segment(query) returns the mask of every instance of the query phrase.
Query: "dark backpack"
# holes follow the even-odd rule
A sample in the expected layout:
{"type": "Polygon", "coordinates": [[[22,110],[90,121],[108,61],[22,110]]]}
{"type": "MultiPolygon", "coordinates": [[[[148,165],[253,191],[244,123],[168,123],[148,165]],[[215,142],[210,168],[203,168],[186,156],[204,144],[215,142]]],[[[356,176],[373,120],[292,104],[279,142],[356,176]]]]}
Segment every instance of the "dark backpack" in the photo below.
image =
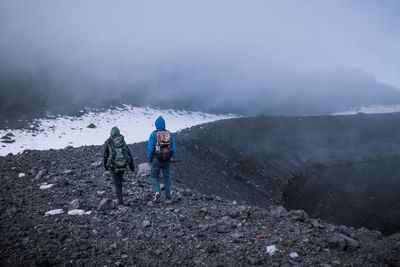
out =
{"type": "Polygon", "coordinates": [[[172,142],[171,135],[169,131],[157,131],[157,141],[155,150],[155,154],[160,162],[165,162],[171,160],[173,153],[172,146],[172,142]]]}
{"type": "Polygon", "coordinates": [[[109,145],[111,151],[109,159],[109,166],[113,167],[117,170],[126,170],[128,165],[129,165],[130,159],[130,158],[127,151],[126,144],[122,135],[117,135],[110,140],[109,145]]]}

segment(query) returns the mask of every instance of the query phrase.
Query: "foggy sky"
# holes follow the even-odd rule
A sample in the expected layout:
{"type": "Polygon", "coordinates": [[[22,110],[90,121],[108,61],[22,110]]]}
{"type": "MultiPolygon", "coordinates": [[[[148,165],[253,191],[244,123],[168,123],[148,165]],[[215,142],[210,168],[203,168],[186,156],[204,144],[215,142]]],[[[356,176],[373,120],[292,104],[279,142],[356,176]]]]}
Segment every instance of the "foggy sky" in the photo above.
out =
{"type": "MultiPolygon", "coordinates": [[[[375,1],[366,0],[306,1],[112,1],[33,1],[1,0],[0,5],[0,67],[14,73],[29,73],[45,81],[49,90],[71,92],[71,98],[89,98],[95,93],[97,98],[105,97],[112,92],[132,92],[145,103],[171,98],[179,98],[186,94],[194,98],[203,94],[218,95],[231,94],[246,98],[246,91],[271,90],[278,94],[278,88],[282,86],[299,90],[295,85],[303,77],[320,70],[340,66],[350,66],[380,82],[400,88],[400,22],[400,2],[395,0],[375,1]],[[169,92],[165,96],[158,92],[169,92]]],[[[211,98],[209,105],[218,106],[221,98],[211,98]]],[[[281,91],[282,97],[289,92],[281,91]]]]}

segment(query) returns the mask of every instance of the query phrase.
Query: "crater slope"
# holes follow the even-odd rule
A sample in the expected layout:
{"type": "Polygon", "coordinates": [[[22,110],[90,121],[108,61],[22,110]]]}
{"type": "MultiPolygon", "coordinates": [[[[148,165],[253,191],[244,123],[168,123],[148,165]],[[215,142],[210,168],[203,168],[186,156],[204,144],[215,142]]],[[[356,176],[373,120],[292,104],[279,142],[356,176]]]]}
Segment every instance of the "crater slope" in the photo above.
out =
{"type": "Polygon", "coordinates": [[[365,226],[372,229],[378,229],[388,234],[400,231],[400,148],[400,113],[370,115],[362,114],[347,116],[289,117],[260,117],[225,120],[194,127],[180,133],[177,138],[184,164],[179,165],[185,175],[185,182],[204,192],[218,193],[231,199],[242,201],[263,207],[267,207],[272,204],[283,204],[290,209],[305,209],[311,216],[322,218],[335,223],[358,227],[365,226]]]}

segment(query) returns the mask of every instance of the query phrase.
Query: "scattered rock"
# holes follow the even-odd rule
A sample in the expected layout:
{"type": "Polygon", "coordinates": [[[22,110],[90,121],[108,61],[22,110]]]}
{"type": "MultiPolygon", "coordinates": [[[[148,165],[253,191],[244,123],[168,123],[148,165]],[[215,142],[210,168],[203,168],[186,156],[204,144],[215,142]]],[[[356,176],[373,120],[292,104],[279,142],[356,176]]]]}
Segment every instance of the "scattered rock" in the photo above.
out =
{"type": "Polygon", "coordinates": [[[113,202],[112,200],[108,198],[105,198],[103,199],[98,203],[97,208],[98,211],[103,211],[111,209],[114,207],[113,202]]]}
{"type": "Polygon", "coordinates": [[[352,252],[356,250],[360,247],[359,243],[355,240],[341,233],[334,233],[334,235],[328,240],[328,244],[329,248],[336,249],[341,249],[345,251],[352,252]]]}
{"type": "Polygon", "coordinates": [[[86,127],[89,128],[93,128],[91,129],[96,128],[96,125],[92,123],[91,123],[86,127]]]}
{"type": "Polygon", "coordinates": [[[25,247],[29,242],[29,238],[27,237],[22,239],[22,243],[25,247]]]}
{"type": "Polygon", "coordinates": [[[310,219],[310,222],[314,228],[319,229],[323,229],[324,227],[324,226],[321,222],[321,220],[317,219],[312,219],[314,218],[310,219]]]}
{"type": "Polygon", "coordinates": [[[121,206],[119,207],[118,208],[118,209],[120,212],[125,214],[126,213],[130,210],[129,209],[127,206],[121,206]]]}
{"type": "Polygon", "coordinates": [[[73,170],[66,170],[62,172],[64,175],[73,175],[74,174],[73,170]]]}
{"type": "Polygon", "coordinates": [[[293,221],[297,221],[306,222],[310,219],[309,218],[307,214],[304,210],[292,210],[286,215],[293,221]]]}
{"type": "Polygon", "coordinates": [[[142,226],[143,228],[151,226],[151,222],[148,220],[144,220],[142,224],[142,226]]]}
{"type": "Polygon", "coordinates": [[[276,218],[285,217],[288,213],[286,209],[282,206],[271,206],[270,208],[270,212],[272,216],[276,218]]]}
{"type": "Polygon", "coordinates": [[[102,161],[98,161],[93,163],[89,166],[92,168],[97,168],[103,165],[103,162],[102,161]]]}
{"type": "Polygon", "coordinates": [[[99,190],[96,192],[97,196],[103,196],[106,192],[103,190],[99,190]]]}
{"type": "Polygon", "coordinates": [[[151,167],[149,163],[142,163],[138,165],[138,167],[137,174],[141,176],[150,176],[151,171],[151,167]]]}
{"type": "Polygon", "coordinates": [[[400,233],[396,233],[391,235],[387,238],[389,239],[392,239],[400,241],[400,233]]]}
{"type": "Polygon", "coordinates": [[[28,175],[33,176],[35,176],[38,170],[35,168],[33,168],[29,170],[28,175]]]}
{"type": "Polygon", "coordinates": [[[79,199],[75,199],[71,201],[69,205],[69,210],[75,210],[80,208],[80,203],[79,199]]]}
{"type": "Polygon", "coordinates": [[[18,176],[18,178],[22,178],[25,177],[25,173],[19,173],[18,176]]]}
{"type": "Polygon", "coordinates": [[[209,253],[214,253],[218,252],[218,248],[214,242],[210,242],[207,247],[206,251],[209,253]]]}
{"type": "Polygon", "coordinates": [[[361,228],[357,229],[357,232],[365,234],[369,234],[370,232],[367,228],[363,227],[359,227],[361,228]]]}
{"type": "Polygon", "coordinates": [[[39,170],[35,177],[35,180],[39,180],[42,179],[45,174],[47,174],[47,170],[43,169],[39,170]]]}
{"type": "Polygon", "coordinates": [[[1,139],[7,139],[11,137],[14,137],[14,134],[12,133],[8,133],[4,135],[1,139]]]}
{"type": "Polygon", "coordinates": [[[246,258],[247,262],[251,265],[260,265],[264,264],[264,260],[260,258],[250,257],[252,256],[247,256],[246,258]]]}
{"type": "Polygon", "coordinates": [[[1,142],[3,143],[10,144],[15,142],[15,140],[10,138],[8,139],[2,139],[1,142]]]}
{"type": "Polygon", "coordinates": [[[226,225],[218,224],[216,227],[216,232],[219,233],[226,233],[230,232],[230,228],[229,230],[228,227],[226,225]]]}

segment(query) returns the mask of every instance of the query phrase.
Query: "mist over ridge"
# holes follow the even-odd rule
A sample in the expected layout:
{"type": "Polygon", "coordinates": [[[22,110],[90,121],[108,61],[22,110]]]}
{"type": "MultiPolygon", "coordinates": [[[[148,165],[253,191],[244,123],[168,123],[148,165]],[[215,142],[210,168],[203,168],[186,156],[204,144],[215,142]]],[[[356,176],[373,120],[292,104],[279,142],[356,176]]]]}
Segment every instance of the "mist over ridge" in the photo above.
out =
{"type": "Polygon", "coordinates": [[[82,1],[78,3],[46,1],[3,1],[0,5],[0,99],[2,119],[49,111],[65,113],[87,106],[100,106],[128,103],[140,106],[148,105],[214,112],[231,112],[246,115],[328,114],[357,106],[376,104],[400,104],[400,90],[387,84],[400,85],[396,77],[398,48],[391,45],[400,36],[392,26],[396,20],[395,11],[398,6],[397,1],[387,1],[385,6],[369,1],[343,1],[296,3],[286,1],[220,2],[205,1],[201,3],[167,2],[151,1],[146,3],[123,1],[117,4],[104,1],[82,1]]]}

